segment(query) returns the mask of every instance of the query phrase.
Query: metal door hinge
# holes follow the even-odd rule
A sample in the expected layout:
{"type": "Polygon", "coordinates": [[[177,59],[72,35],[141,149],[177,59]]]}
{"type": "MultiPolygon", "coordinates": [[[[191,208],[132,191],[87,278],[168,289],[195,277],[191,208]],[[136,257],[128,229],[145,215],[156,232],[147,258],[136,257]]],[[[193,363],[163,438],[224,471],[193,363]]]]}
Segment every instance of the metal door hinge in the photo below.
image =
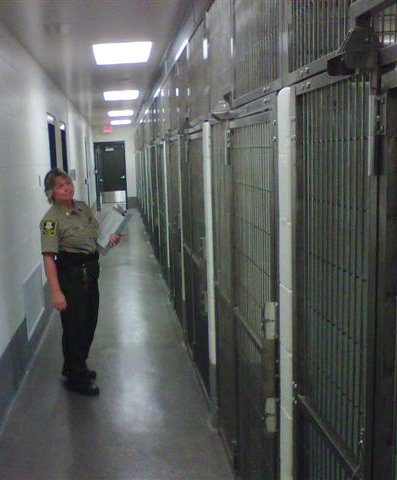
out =
{"type": "Polygon", "coordinates": [[[226,129],[225,132],[225,164],[226,166],[231,164],[231,137],[232,133],[231,129],[226,129]]]}
{"type": "Polygon", "coordinates": [[[360,431],[359,442],[358,441],[359,457],[359,463],[353,474],[352,479],[353,480],[365,480],[365,477],[363,472],[364,466],[365,444],[365,429],[362,428],[360,431]]]}
{"type": "Polygon", "coordinates": [[[200,303],[201,309],[200,309],[203,314],[208,314],[208,295],[207,290],[201,290],[200,293],[200,303]]]}
{"type": "Polygon", "coordinates": [[[262,310],[262,316],[261,325],[263,336],[268,340],[277,339],[276,328],[276,324],[278,308],[278,302],[266,302],[262,310]]]}
{"type": "Polygon", "coordinates": [[[386,133],[387,121],[387,115],[386,106],[387,98],[386,94],[383,94],[378,97],[378,111],[377,122],[378,120],[377,129],[377,133],[380,135],[385,135],[386,133]]]}
{"type": "Polygon", "coordinates": [[[206,237],[204,236],[200,236],[199,253],[200,257],[201,256],[205,261],[207,257],[206,252],[206,237]]]}
{"type": "Polygon", "coordinates": [[[233,466],[235,470],[237,470],[239,465],[238,444],[238,443],[236,439],[232,439],[230,442],[230,446],[232,457],[233,466]]]}
{"type": "Polygon", "coordinates": [[[173,226],[175,226],[175,227],[179,232],[181,228],[181,226],[180,215],[178,214],[174,214],[174,219],[173,226]]]}
{"type": "Polygon", "coordinates": [[[293,394],[293,404],[296,406],[298,403],[298,397],[299,387],[298,385],[294,380],[292,384],[293,394]]]}
{"type": "Polygon", "coordinates": [[[369,94],[368,117],[368,149],[367,153],[368,159],[368,168],[367,172],[368,176],[376,176],[380,174],[381,166],[381,150],[382,136],[385,135],[386,129],[386,110],[385,106],[386,102],[386,97],[383,95],[369,94]]]}
{"type": "Polygon", "coordinates": [[[264,423],[267,433],[277,433],[277,413],[278,399],[275,397],[271,397],[266,399],[265,404],[265,410],[262,419],[264,423]]]}

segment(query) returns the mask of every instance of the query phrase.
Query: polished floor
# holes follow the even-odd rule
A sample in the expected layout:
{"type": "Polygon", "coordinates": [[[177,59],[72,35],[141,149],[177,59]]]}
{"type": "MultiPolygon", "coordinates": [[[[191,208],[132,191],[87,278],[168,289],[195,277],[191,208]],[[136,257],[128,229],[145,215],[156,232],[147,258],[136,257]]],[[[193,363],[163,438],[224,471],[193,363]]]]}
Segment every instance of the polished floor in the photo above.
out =
{"type": "Polygon", "coordinates": [[[229,480],[233,478],[218,434],[208,427],[209,413],[179,332],[158,267],[138,213],[135,210],[126,238],[101,261],[101,276],[100,281],[101,301],[99,323],[88,366],[97,370],[101,395],[93,398],[80,396],[65,389],[60,374],[62,362],[60,344],[60,322],[58,314],[54,315],[6,421],[0,439],[0,480],[84,480],[88,479],[137,480],[229,480]]]}

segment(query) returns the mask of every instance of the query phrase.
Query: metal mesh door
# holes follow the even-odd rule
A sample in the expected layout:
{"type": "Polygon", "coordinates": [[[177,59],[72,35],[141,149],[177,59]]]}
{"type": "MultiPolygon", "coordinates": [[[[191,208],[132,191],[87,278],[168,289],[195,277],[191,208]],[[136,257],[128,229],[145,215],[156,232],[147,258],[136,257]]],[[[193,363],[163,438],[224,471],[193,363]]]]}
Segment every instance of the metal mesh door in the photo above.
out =
{"type": "Polygon", "coordinates": [[[207,58],[204,49],[204,26],[202,22],[189,41],[187,61],[188,89],[189,115],[189,120],[191,124],[195,124],[199,121],[207,118],[209,107],[209,94],[207,74],[207,58]]]}
{"type": "Polygon", "coordinates": [[[143,148],[144,144],[144,130],[143,132],[144,127],[142,121],[140,121],[140,122],[136,127],[135,136],[134,138],[136,151],[140,151],[143,148]]]}
{"type": "Polygon", "coordinates": [[[180,215],[179,192],[180,187],[179,182],[179,169],[180,161],[179,157],[180,151],[180,136],[169,142],[169,154],[167,160],[168,164],[169,204],[169,219],[170,223],[169,227],[170,237],[170,255],[171,283],[170,288],[174,301],[174,305],[179,321],[184,329],[183,307],[182,300],[182,271],[181,248],[181,234],[180,230],[181,220],[180,215]]]}
{"type": "Polygon", "coordinates": [[[141,152],[137,150],[135,154],[135,158],[136,180],[137,202],[139,211],[142,213],[142,176],[141,167],[140,154],[141,152]]]}
{"type": "Polygon", "coordinates": [[[151,226],[151,198],[150,175],[150,154],[149,156],[150,148],[146,145],[144,152],[143,165],[144,163],[144,190],[145,194],[144,207],[145,205],[144,211],[145,215],[144,216],[144,223],[150,230],[151,226]]]}
{"type": "Polygon", "coordinates": [[[186,118],[188,114],[188,89],[187,56],[187,46],[181,55],[178,60],[176,65],[177,71],[177,76],[176,89],[175,94],[177,98],[176,102],[177,114],[177,128],[182,129],[184,126],[186,118]]]}
{"type": "Polygon", "coordinates": [[[151,128],[151,143],[161,136],[161,134],[159,128],[159,116],[160,118],[159,111],[160,113],[159,107],[160,101],[159,97],[156,97],[153,101],[153,102],[149,110],[149,117],[150,119],[149,124],[151,128]]]}
{"type": "Polygon", "coordinates": [[[190,196],[191,200],[190,207],[191,222],[192,242],[191,244],[192,252],[196,258],[197,263],[201,263],[205,258],[205,230],[204,207],[204,197],[202,149],[202,138],[200,134],[199,138],[189,139],[188,148],[188,162],[190,170],[191,180],[191,187],[190,196]]]}
{"type": "Polygon", "coordinates": [[[232,204],[232,184],[231,165],[226,148],[226,136],[231,134],[224,124],[215,124],[212,129],[213,159],[213,183],[214,215],[214,243],[215,271],[217,287],[229,303],[232,303],[232,235],[231,226],[232,204]]]}
{"type": "Polygon", "coordinates": [[[166,208],[165,183],[164,158],[164,148],[162,143],[157,146],[157,181],[158,189],[159,211],[159,262],[165,279],[168,280],[167,239],[167,227],[166,208]]]}
{"type": "Polygon", "coordinates": [[[145,150],[144,148],[141,152],[140,158],[141,168],[141,177],[142,199],[142,208],[144,216],[144,220],[147,225],[147,210],[148,212],[147,203],[147,188],[146,157],[145,150]],[[146,217],[146,222],[145,220],[146,217]]]}
{"type": "Polygon", "coordinates": [[[235,321],[233,313],[232,286],[232,237],[231,224],[232,206],[231,187],[232,183],[231,168],[226,149],[228,131],[225,124],[215,124],[212,128],[212,141],[213,169],[212,174],[213,188],[214,236],[214,258],[215,262],[217,333],[217,363],[219,418],[220,429],[225,441],[230,458],[233,462],[236,454],[237,438],[237,386],[236,381],[237,371],[235,325],[235,321]]]}
{"type": "Polygon", "coordinates": [[[143,121],[144,131],[144,138],[145,144],[146,146],[153,142],[152,127],[152,117],[151,110],[150,108],[148,112],[145,116],[144,123],[143,121]]]}
{"type": "Polygon", "coordinates": [[[397,4],[388,7],[380,11],[373,14],[372,19],[373,26],[375,31],[378,35],[380,43],[383,47],[387,47],[397,43],[397,4]]]}
{"type": "Polygon", "coordinates": [[[171,101],[170,97],[171,91],[171,80],[170,75],[164,82],[162,86],[160,91],[159,104],[159,122],[158,133],[159,137],[163,138],[170,130],[171,126],[170,115],[171,101]]]}
{"type": "Polygon", "coordinates": [[[187,340],[187,346],[193,354],[195,339],[194,304],[193,276],[192,253],[192,225],[193,219],[191,213],[191,199],[190,195],[191,187],[191,177],[190,168],[187,155],[188,147],[188,142],[186,138],[183,140],[184,146],[184,154],[181,159],[181,185],[182,207],[182,212],[183,220],[182,224],[183,232],[183,251],[185,294],[185,316],[187,340]]]}
{"type": "MultiPolygon", "coordinates": [[[[279,29],[280,25],[279,16],[282,3],[278,0],[236,0],[234,14],[234,74],[235,88],[234,97],[237,98],[270,83],[279,78],[279,29]]],[[[264,94],[261,90],[259,96],[264,94]]]]}
{"type": "Polygon", "coordinates": [[[349,25],[348,20],[349,7],[353,0],[329,0],[323,1],[301,0],[300,1],[290,0],[289,4],[291,23],[289,27],[290,37],[289,35],[290,57],[289,64],[291,72],[318,59],[323,56],[339,48],[347,34],[349,25]]]}
{"type": "Polygon", "coordinates": [[[361,430],[364,425],[366,375],[366,336],[368,317],[368,258],[369,240],[367,154],[369,86],[365,79],[356,77],[317,89],[300,97],[298,119],[301,126],[299,152],[298,197],[301,214],[299,219],[297,281],[299,304],[299,342],[297,356],[299,376],[297,388],[302,413],[300,419],[301,428],[297,434],[297,445],[301,453],[299,478],[310,480],[326,479],[341,480],[351,478],[352,472],[360,463],[360,450],[361,430]]]}
{"type": "MultiPolygon", "coordinates": [[[[191,191],[190,178],[191,178],[189,165],[185,154],[181,160],[181,178],[183,214],[183,237],[185,246],[189,249],[190,253],[192,250],[192,223],[191,208],[190,189],[191,191]]],[[[185,153],[187,149],[187,144],[186,140],[180,140],[184,141],[185,147],[185,153]]]]}
{"type": "Polygon", "coordinates": [[[158,210],[159,202],[158,191],[157,168],[157,147],[153,145],[149,147],[150,177],[151,205],[151,235],[153,247],[157,258],[159,257],[159,214],[158,210]]]}
{"type": "Polygon", "coordinates": [[[140,185],[140,209],[142,216],[144,216],[146,209],[145,200],[146,202],[146,194],[145,161],[144,151],[142,150],[137,153],[137,163],[140,165],[139,170],[140,174],[137,178],[138,181],[140,185]]]}
{"type": "Polygon", "coordinates": [[[201,133],[189,137],[187,153],[191,179],[190,202],[190,213],[192,221],[191,225],[192,239],[192,261],[194,300],[194,343],[193,354],[205,385],[209,390],[208,327],[207,302],[207,296],[205,238],[204,195],[203,170],[202,137],[201,133]]]}
{"type": "Polygon", "coordinates": [[[231,10],[232,2],[229,0],[217,0],[212,5],[207,14],[207,26],[209,34],[209,71],[210,97],[210,109],[213,110],[217,102],[223,99],[223,95],[231,91],[231,18],[231,10]]]}
{"type": "Polygon", "coordinates": [[[169,107],[169,111],[170,131],[173,132],[177,131],[179,127],[178,116],[178,106],[177,102],[178,100],[177,93],[179,96],[178,79],[178,66],[179,65],[175,64],[172,69],[170,73],[170,92],[169,107]]]}
{"type": "Polygon", "coordinates": [[[269,424],[264,421],[266,406],[271,402],[276,402],[275,365],[275,339],[266,340],[262,331],[263,310],[266,303],[275,301],[276,290],[275,265],[275,216],[274,212],[275,196],[275,179],[274,172],[275,150],[273,116],[274,112],[257,117],[257,124],[254,119],[246,124],[232,123],[231,152],[233,200],[233,217],[232,215],[234,269],[233,273],[238,357],[239,461],[241,473],[244,479],[273,479],[276,475],[276,446],[277,436],[274,429],[267,428],[269,424]]]}
{"type": "Polygon", "coordinates": [[[144,149],[141,153],[141,173],[142,183],[141,181],[142,189],[142,215],[144,224],[147,225],[147,190],[146,169],[146,158],[145,151],[144,149]]]}
{"type": "MultiPolygon", "coordinates": [[[[395,239],[397,232],[397,225],[395,220],[397,215],[396,188],[397,177],[396,173],[397,153],[397,79],[396,76],[395,88],[387,92],[385,127],[385,137],[383,146],[384,162],[384,169],[388,177],[387,194],[382,197],[387,198],[385,219],[386,225],[384,239],[387,247],[384,251],[383,266],[384,283],[383,302],[384,307],[378,336],[383,339],[380,347],[381,357],[385,358],[382,375],[376,376],[381,378],[384,384],[382,390],[384,392],[378,406],[386,419],[381,423],[387,422],[387,428],[382,429],[386,435],[379,448],[384,451],[388,449],[390,437],[390,424],[393,424],[393,450],[392,467],[393,471],[392,478],[397,480],[397,331],[396,324],[397,296],[390,293],[396,291],[396,260],[397,256],[395,239]],[[390,400],[385,403],[384,398],[390,399],[392,397],[392,406],[393,412],[390,411],[390,400]],[[392,387],[390,380],[390,373],[394,366],[392,387]]],[[[381,463],[389,466],[389,456],[378,455],[381,463]]],[[[389,468],[380,470],[385,478],[384,472],[388,473],[389,468]]],[[[395,60],[397,65],[397,54],[395,60]]]]}
{"type": "Polygon", "coordinates": [[[179,182],[175,184],[173,177],[175,173],[178,175],[177,171],[174,173],[173,163],[178,160],[175,137],[173,139],[166,143],[167,180],[168,198],[167,197],[168,205],[168,222],[169,244],[170,253],[169,264],[170,271],[169,274],[169,289],[172,300],[173,298],[175,310],[176,309],[175,302],[175,264],[177,252],[175,242],[175,231],[178,231],[178,227],[179,201],[175,206],[174,201],[174,197],[178,202],[179,198],[179,182]],[[175,187],[177,191],[173,191],[175,187]]]}

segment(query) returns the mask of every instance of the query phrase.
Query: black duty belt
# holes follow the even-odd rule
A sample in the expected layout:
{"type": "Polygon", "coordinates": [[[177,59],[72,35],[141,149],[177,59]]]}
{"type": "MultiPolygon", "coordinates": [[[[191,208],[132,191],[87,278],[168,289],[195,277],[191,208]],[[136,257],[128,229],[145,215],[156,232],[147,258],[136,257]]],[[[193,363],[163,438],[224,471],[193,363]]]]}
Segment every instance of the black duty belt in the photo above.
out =
{"type": "Polygon", "coordinates": [[[99,256],[98,252],[93,253],[89,254],[81,253],[74,253],[63,251],[58,252],[56,262],[58,266],[62,268],[83,266],[94,263],[98,263],[99,256]]]}

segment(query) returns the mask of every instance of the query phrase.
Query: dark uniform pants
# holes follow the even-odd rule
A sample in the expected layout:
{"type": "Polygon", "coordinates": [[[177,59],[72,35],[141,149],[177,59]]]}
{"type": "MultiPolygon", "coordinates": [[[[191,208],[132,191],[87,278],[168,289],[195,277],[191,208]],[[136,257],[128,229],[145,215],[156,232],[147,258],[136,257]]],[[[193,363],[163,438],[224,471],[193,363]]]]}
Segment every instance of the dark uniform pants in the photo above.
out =
{"type": "Polygon", "coordinates": [[[87,367],[86,361],[88,357],[97,323],[99,304],[99,295],[98,284],[99,272],[98,255],[70,254],[63,254],[58,255],[57,266],[60,285],[68,306],[66,310],[61,313],[63,332],[62,343],[64,359],[64,367],[68,372],[69,378],[77,378],[84,377],[87,367]]]}

